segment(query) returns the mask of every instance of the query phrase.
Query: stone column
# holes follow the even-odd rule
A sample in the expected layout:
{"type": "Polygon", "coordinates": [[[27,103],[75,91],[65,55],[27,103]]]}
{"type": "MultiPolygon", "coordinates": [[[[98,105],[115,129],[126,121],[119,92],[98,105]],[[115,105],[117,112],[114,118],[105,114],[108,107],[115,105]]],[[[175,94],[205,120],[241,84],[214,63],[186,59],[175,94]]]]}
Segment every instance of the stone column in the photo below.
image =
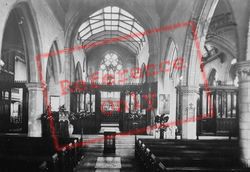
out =
{"type": "Polygon", "coordinates": [[[196,119],[196,112],[197,106],[196,108],[197,103],[196,102],[198,98],[198,88],[193,86],[182,86],[180,87],[179,88],[180,99],[179,103],[181,104],[181,108],[179,113],[181,113],[181,119],[180,121],[176,121],[178,122],[177,125],[181,125],[182,127],[182,129],[181,134],[183,139],[196,139],[197,122],[196,119]]]}
{"type": "Polygon", "coordinates": [[[29,94],[28,114],[28,136],[31,137],[41,137],[42,135],[41,122],[40,118],[42,113],[43,113],[43,106],[44,102],[43,95],[43,90],[40,83],[28,83],[27,86],[29,94]]]}
{"type": "MultiPolygon", "coordinates": [[[[70,81],[70,83],[76,82],[75,81],[73,76],[74,74],[73,70],[74,71],[75,66],[70,63],[73,63],[73,59],[74,60],[72,55],[70,54],[72,53],[66,52],[64,55],[65,59],[64,66],[64,71],[62,71],[64,76],[65,76],[65,80],[70,81]]],[[[71,104],[71,95],[69,91],[65,96],[64,94],[64,104],[66,109],[69,110],[70,110],[71,104]]],[[[60,96],[62,96],[61,94],[60,96]]]]}
{"type": "Polygon", "coordinates": [[[250,61],[245,61],[237,64],[237,68],[239,77],[239,95],[238,99],[239,109],[239,137],[241,153],[241,159],[244,164],[249,167],[250,167],[250,61]]]}

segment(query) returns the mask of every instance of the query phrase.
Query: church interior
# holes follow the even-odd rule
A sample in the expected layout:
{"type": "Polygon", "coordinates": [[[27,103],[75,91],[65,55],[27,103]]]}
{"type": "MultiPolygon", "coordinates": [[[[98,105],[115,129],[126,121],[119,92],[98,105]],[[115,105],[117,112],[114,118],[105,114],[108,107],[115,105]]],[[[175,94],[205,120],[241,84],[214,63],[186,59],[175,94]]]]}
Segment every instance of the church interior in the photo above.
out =
{"type": "Polygon", "coordinates": [[[250,171],[250,0],[91,0],[0,0],[0,88],[0,172],[84,172],[88,171],[104,172],[108,171],[117,172],[135,172],[146,171],[150,172],[181,171],[250,171]]]}

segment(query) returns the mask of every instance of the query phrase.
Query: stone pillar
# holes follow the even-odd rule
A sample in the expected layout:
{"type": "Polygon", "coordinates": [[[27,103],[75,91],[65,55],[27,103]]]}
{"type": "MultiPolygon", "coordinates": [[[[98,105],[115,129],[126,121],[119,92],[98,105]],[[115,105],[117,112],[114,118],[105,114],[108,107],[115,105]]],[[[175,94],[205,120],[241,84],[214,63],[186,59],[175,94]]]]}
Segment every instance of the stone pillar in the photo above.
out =
{"type": "Polygon", "coordinates": [[[237,64],[237,69],[239,77],[239,95],[238,99],[239,109],[239,137],[241,153],[241,159],[243,163],[244,164],[249,167],[250,167],[250,61],[245,61],[237,64]]]}
{"type": "Polygon", "coordinates": [[[41,122],[40,118],[42,113],[43,113],[43,106],[44,102],[43,95],[43,90],[40,83],[28,83],[27,86],[29,94],[28,114],[28,136],[31,137],[41,137],[42,135],[41,122]]]}
{"type": "MultiPolygon", "coordinates": [[[[75,66],[72,64],[74,59],[75,58],[71,55],[72,54],[67,52],[64,54],[65,58],[64,67],[63,74],[61,74],[65,76],[65,80],[67,80],[71,82],[71,83],[75,82],[75,80],[73,76],[74,74],[75,76],[74,70],[75,66]]],[[[64,104],[66,109],[69,110],[70,110],[71,102],[71,96],[70,92],[62,97],[64,97],[64,104]]],[[[60,96],[62,96],[61,94],[60,96]]]]}
{"type": "Polygon", "coordinates": [[[181,134],[183,139],[196,139],[197,122],[196,119],[196,112],[197,106],[196,108],[197,102],[196,104],[198,97],[198,88],[196,87],[186,86],[183,86],[179,87],[180,100],[179,103],[181,104],[181,108],[179,113],[181,113],[181,120],[176,124],[182,126],[182,129],[181,134]]]}

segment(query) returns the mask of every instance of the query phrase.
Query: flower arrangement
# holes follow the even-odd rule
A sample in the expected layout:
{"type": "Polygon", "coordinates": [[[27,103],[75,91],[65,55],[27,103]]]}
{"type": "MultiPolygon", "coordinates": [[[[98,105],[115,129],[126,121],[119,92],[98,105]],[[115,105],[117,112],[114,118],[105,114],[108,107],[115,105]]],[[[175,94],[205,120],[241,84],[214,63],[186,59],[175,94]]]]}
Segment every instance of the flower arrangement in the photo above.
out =
{"type": "Polygon", "coordinates": [[[136,120],[140,120],[143,116],[142,112],[141,114],[140,111],[135,111],[137,112],[134,112],[130,114],[129,115],[129,119],[136,120]]]}
{"type": "Polygon", "coordinates": [[[157,127],[157,132],[160,131],[160,139],[164,139],[164,133],[167,129],[169,127],[167,123],[169,119],[169,116],[166,114],[160,114],[162,115],[157,115],[155,118],[155,123],[160,125],[157,127]]]}
{"type": "Polygon", "coordinates": [[[70,122],[73,122],[77,120],[86,118],[92,115],[92,113],[85,111],[79,111],[81,112],[73,113],[74,112],[69,113],[69,118],[70,122]]]}
{"type": "Polygon", "coordinates": [[[155,118],[155,122],[156,124],[160,124],[159,127],[159,128],[164,129],[166,129],[168,126],[167,121],[168,123],[169,117],[169,116],[165,114],[160,114],[162,115],[157,115],[155,118]]]}

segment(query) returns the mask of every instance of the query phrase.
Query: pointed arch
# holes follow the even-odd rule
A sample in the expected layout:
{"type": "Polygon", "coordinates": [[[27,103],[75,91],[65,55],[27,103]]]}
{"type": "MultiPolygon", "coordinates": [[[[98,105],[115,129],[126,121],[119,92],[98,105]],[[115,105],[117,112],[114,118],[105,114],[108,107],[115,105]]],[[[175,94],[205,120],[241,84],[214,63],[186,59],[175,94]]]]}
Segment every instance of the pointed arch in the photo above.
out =
{"type": "MultiPolygon", "coordinates": [[[[66,27],[66,42],[65,47],[69,47],[69,48],[74,46],[74,41],[76,37],[79,28],[80,28],[81,24],[88,20],[89,16],[90,15],[99,10],[108,6],[116,6],[125,10],[135,17],[140,23],[142,27],[146,30],[153,29],[159,27],[158,23],[154,20],[151,14],[143,8],[142,7],[140,3],[135,2],[132,8],[131,7],[128,2],[122,1],[108,1],[110,2],[101,3],[103,2],[98,3],[92,7],[89,11],[82,13],[84,12],[79,12],[74,15],[66,27]]],[[[156,57],[160,57],[160,33],[156,33],[152,36],[148,36],[149,52],[151,52],[150,57],[148,58],[156,57]]]]}
{"type": "MultiPolygon", "coordinates": [[[[18,23],[18,28],[21,34],[21,38],[22,40],[21,44],[23,44],[23,55],[24,55],[27,68],[26,72],[27,74],[27,82],[40,82],[39,73],[37,66],[37,64],[36,57],[40,54],[41,44],[39,33],[36,21],[34,17],[32,9],[29,4],[25,2],[21,2],[21,3],[16,4],[10,12],[8,18],[6,22],[4,35],[9,28],[10,27],[12,27],[8,22],[13,15],[14,15],[18,23]]],[[[13,48],[16,50],[17,47],[12,47],[8,45],[4,44],[7,42],[3,35],[3,39],[1,55],[5,53],[6,46],[8,48],[14,49],[13,48]]]]}
{"type": "MultiPolygon", "coordinates": [[[[192,14],[191,18],[191,22],[192,21],[196,23],[196,27],[198,38],[199,43],[201,50],[198,50],[202,53],[206,52],[204,47],[207,40],[207,37],[210,25],[215,13],[216,9],[217,8],[219,4],[225,6],[225,7],[228,11],[233,12],[229,2],[228,2],[224,0],[214,0],[210,1],[206,0],[208,1],[199,1],[195,3],[193,16],[192,14]]],[[[185,57],[187,62],[187,66],[189,66],[184,70],[183,71],[183,75],[184,77],[182,83],[187,86],[189,85],[192,86],[198,86],[200,81],[204,82],[208,82],[201,76],[206,76],[205,72],[203,70],[203,74],[200,73],[202,73],[200,69],[201,60],[199,56],[197,55],[197,49],[195,47],[195,42],[192,35],[190,30],[188,29],[187,31],[183,57],[185,57]]],[[[238,48],[237,46],[236,49],[236,56],[238,56],[238,48]]],[[[234,20],[235,21],[233,13],[232,14],[232,20],[234,20]]],[[[236,45],[238,46],[238,40],[236,40],[236,45]]]]}
{"type": "Polygon", "coordinates": [[[61,64],[60,57],[57,52],[58,50],[57,44],[56,41],[54,41],[50,49],[50,50],[47,62],[46,69],[46,83],[49,84],[57,84],[59,81],[59,77],[61,69],[61,64]]]}

